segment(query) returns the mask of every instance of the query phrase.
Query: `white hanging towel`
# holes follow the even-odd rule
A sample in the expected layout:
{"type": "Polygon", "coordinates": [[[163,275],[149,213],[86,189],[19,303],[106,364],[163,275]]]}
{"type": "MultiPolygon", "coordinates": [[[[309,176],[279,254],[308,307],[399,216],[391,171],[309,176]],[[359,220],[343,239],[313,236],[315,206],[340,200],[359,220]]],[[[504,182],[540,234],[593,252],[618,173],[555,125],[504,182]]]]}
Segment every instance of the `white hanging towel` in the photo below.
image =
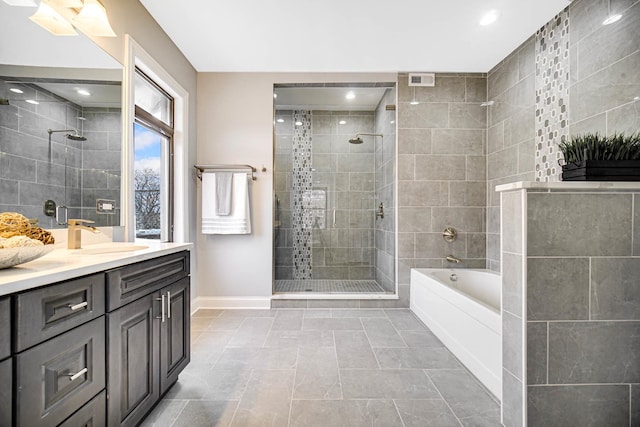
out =
{"type": "Polygon", "coordinates": [[[250,211],[250,205],[247,173],[233,173],[231,196],[231,210],[229,215],[222,216],[217,214],[216,173],[203,173],[202,177],[202,212],[201,233],[206,234],[251,234],[250,211]]]}

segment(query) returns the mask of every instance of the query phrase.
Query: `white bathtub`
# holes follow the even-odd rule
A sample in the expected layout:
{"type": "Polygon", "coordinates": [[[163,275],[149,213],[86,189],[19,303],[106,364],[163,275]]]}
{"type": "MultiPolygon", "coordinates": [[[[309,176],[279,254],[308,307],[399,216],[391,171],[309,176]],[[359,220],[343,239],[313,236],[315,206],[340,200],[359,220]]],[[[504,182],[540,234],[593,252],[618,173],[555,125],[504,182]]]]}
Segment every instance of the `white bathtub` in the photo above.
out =
{"type": "Polygon", "coordinates": [[[411,274],[410,299],[410,308],[475,376],[500,400],[502,396],[502,351],[500,306],[501,296],[501,276],[487,270],[461,269],[412,269],[411,274]],[[456,281],[451,280],[452,273],[458,277],[456,281]]]}

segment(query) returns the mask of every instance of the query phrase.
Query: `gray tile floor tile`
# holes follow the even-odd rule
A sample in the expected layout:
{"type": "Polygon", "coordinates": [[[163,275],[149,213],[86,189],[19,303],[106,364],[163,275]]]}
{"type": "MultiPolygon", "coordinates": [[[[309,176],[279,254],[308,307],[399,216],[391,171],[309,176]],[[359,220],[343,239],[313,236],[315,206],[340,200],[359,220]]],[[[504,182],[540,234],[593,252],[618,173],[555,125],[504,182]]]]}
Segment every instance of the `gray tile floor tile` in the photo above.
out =
{"type": "Polygon", "coordinates": [[[372,369],[380,368],[366,335],[363,331],[334,331],[337,355],[340,368],[366,368],[372,369]]]}
{"type": "Polygon", "coordinates": [[[406,344],[393,325],[387,318],[364,318],[366,319],[361,319],[367,336],[372,347],[406,347],[406,344]]]}
{"type": "Polygon", "coordinates": [[[212,310],[192,318],[192,360],[173,387],[145,421],[144,426],[343,426],[496,426],[500,424],[499,404],[408,309],[352,309],[347,306],[337,309],[212,310]]]}
{"type": "Polygon", "coordinates": [[[401,427],[402,423],[392,401],[388,400],[335,400],[329,401],[293,400],[289,427],[363,427],[367,426],[386,427],[401,427]]]}
{"type": "Polygon", "coordinates": [[[394,400],[397,407],[405,427],[424,427],[428,426],[441,427],[459,427],[460,423],[444,400],[441,399],[437,400],[394,400]]]}
{"type": "Polygon", "coordinates": [[[180,414],[172,425],[172,427],[216,426],[227,426],[231,425],[231,421],[238,405],[238,401],[218,401],[196,400],[189,400],[180,414]]]}

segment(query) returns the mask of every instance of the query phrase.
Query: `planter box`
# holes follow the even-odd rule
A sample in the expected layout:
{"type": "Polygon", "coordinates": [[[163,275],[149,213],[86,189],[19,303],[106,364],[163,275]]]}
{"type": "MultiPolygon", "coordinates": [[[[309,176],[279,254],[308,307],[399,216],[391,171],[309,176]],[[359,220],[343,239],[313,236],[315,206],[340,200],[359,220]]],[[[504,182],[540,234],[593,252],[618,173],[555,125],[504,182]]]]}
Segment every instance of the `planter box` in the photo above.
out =
{"type": "Polygon", "coordinates": [[[568,164],[562,166],[562,181],[640,181],[640,160],[587,160],[582,162],[568,164]]]}

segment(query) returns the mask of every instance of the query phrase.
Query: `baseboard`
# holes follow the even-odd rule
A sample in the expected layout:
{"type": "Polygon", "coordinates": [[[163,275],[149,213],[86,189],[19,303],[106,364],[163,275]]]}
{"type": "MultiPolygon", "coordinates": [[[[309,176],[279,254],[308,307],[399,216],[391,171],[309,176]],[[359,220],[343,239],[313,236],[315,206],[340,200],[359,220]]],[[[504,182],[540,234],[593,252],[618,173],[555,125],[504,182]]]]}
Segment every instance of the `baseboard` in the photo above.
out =
{"type": "Polygon", "coordinates": [[[196,297],[191,303],[192,314],[201,309],[269,309],[271,306],[271,297],[196,297]]]}

